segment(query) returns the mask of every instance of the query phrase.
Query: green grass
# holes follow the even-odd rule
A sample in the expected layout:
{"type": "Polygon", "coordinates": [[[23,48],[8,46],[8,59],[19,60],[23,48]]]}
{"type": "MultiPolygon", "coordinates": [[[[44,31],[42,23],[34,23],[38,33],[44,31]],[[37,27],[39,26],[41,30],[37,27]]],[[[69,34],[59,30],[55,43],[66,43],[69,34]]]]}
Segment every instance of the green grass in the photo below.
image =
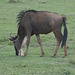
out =
{"type": "MultiPolygon", "coordinates": [[[[75,8],[75,0],[18,0],[21,2],[17,3],[9,3],[9,0],[0,0],[0,75],[75,75],[75,8]],[[64,54],[64,50],[60,48],[56,57],[54,58],[51,57],[53,54],[55,50],[56,46],[56,40],[53,34],[54,33],[51,33],[47,35],[41,35],[41,38],[45,54],[45,56],[44,57],[40,57],[41,54],[41,50],[39,44],[38,44],[35,36],[32,36],[30,43],[29,51],[27,56],[25,58],[23,57],[17,56],[16,57],[15,52],[12,42],[9,41],[9,35],[12,31],[13,35],[16,35],[17,33],[17,27],[16,18],[18,14],[21,10],[26,10],[29,9],[42,10],[47,11],[56,12],[67,17],[67,21],[68,35],[67,46],[68,56],[66,58],[62,58],[62,57],[64,54]]],[[[23,49],[25,53],[26,46],[24,49],[23,49]]]]}

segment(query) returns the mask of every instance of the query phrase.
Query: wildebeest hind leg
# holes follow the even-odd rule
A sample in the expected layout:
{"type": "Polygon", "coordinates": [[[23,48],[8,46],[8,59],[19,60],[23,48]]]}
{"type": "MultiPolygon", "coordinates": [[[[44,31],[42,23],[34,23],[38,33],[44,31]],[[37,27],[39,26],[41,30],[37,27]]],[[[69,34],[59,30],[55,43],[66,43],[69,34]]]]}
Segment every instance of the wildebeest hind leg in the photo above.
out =
{"type": "Polygon", "coordinates": [[[40,57],[43,57],[44,56],[44,52],[41,42],[39,33],[38,35],[36,35],[38,42],[40,45],[41,49],[41,53],[42,53],[40,57]]]}
{"type": "Polygon", "coordinates": [[[60,30],[55,30],[57,31],[54,31],[55,36],[57,40],[57,46],[55,50],[55,53],[52,55],[55,56],[56,55],[59,48],[61,42],[63,38],[63,36],[60,30]]]}
{"type": "Polygon", "coordinates": [[[56,56],[58,50],[60,45],[60,41],[59,43],[58,41],[57,46],[53,55],[53,57],[56,56]]]}
{"type": "Polygon", "coordinates": [[[64,53],[65,51],[63,58],[67,56],[67,51],[66,44],[65,42],[64,49],[64,53]]]}

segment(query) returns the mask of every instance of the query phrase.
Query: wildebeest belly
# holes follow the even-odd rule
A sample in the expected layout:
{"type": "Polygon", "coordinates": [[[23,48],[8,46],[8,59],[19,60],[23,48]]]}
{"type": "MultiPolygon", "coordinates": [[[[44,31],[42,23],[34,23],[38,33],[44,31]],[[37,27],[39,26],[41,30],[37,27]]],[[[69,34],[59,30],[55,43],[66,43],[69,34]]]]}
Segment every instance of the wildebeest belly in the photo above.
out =
{"type": "Polygon", "coordinates": [[[47,34],[51,32],[52,30],[50,26],[46,25],[39,25],[38,27],[36,26],[37,27],[34,26],[33,30],[33,34],[47,34]]]}

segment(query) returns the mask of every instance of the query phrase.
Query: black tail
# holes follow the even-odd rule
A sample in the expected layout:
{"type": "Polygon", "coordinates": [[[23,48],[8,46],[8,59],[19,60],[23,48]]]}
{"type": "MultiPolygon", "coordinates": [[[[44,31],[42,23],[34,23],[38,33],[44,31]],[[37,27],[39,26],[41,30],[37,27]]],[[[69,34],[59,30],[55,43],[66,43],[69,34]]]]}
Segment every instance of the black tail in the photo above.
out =
{"type": "Polygon", "coordinates": [[[67,38],[68,33],[66,25],[66,18],[64,16],[63,21],[64,31],[63,40],[61,46],[61,48],[65,45],[67,38]]]}

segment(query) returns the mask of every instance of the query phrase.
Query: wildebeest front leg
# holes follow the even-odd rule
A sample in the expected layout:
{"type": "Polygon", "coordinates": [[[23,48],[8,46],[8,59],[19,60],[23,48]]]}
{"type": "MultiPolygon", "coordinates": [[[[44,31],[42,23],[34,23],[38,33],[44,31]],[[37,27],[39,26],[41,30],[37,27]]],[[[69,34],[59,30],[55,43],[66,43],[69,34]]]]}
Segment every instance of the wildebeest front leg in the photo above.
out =
{"type": "Polygon", "coordinates": [[[26,43],[27,47],[26,48],[26,52],[24,54],[25,57],[28,53],[28,51],[30,40],[31,35],[28,35],[27,38],[27,42],[26,43]]]}
{"type": "Polygon", "coordinates": [[[57,46],[55,50],[55,54],[54,52],[53,57],[56,56],[58,50],[63,37],[63,36],[61,32],[61,27],[59,30],[55,30],[54,33],[57,40],[57,46]]]}
{"type": "Polygon", "coordinates": [[[41,53],[42,53],[40,57],[43,57],[44,56],[44,52],[41,42],[39,33],[38,35],[36,35],[38,42],[40,45],[41,49],[41,53]]]}
{"type": "Polygon", "coordinates": [[[24,55],[25,57],[28,53],[29,44],[28,46],[27,44],[26,53],[25,51],[24,55]]]}

